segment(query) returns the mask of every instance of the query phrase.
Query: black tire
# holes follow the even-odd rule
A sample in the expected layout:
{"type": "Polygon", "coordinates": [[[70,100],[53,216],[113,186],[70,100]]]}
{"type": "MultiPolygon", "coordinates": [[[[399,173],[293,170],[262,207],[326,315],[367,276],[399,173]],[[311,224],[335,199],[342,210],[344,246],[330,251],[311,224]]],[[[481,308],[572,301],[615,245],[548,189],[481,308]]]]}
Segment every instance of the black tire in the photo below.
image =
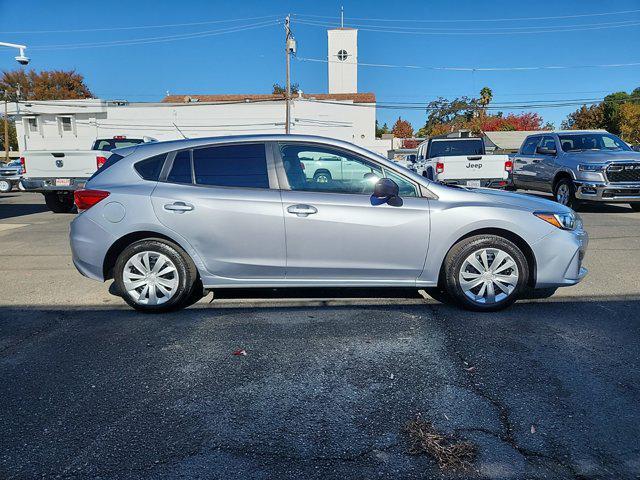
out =
{"type": "Polygon", "coordinates": [[[580,208],[581,204],[579,200],[575,197],[576,188],[572,180],[567,178],[561,178],[556,184],[553,189],[554,199],[556,202],[569,207],[576,211],[580,208]],[[561,197],[561,192],[564,193],[566,192],[566,196],[562,195],[561,197]]]}
{"type": "Polygon", "coordinates": [[[13,187],[13,182],[9,180],[4,179],[0,179],[0,193],[8,193],[12,191],[13,187]]]}
{"type": "Polygon", "coordinates": [[[44,193],[45,202],[50,211],[54,213],[71,213],[75,207],[72,196],[68,194],[61,194],[53,192],[44,193]]]}
{"type": "MultiPolygon", "coordinates": [[[[512,242],[502,237],[494,235],[479,235],[464,239],[452,247],[444,261],[443,282],[449,296],[465,309],[477,311],[496,311],[501,310],[511,305],[519,298],[521,293],[526,286],[529,276],[529,267],[526,258],[520,249],[512,242]],[[468,257],[483,249],[495,249],[500,250],[510,255],[517,267],[518,277],[513,289],[508,295],[493,287],[496,292],[496,297],[503,295],[507,295],[493,303],[484,303],[473,300],[464,292],[459,279],[462,267],[468,257]]],[[[506,269],[504,273],[515,273],[515,269],[506,269]]],[[[475,293],[481,295],[481,291],[475,293]]],[[[478,288],[482,288],[481,283],[478,288]]]]}
{"type": "Polygon", "coordinates": [[[640,212],[640,202],[635,202],[637,203],[631,203],[629,204],[632,210],[636,212],[640,212]]]}
{"type": "Polygon", "coordinates": [[[316,183],[327,183],[331,181],[332,177],[330,172],[325,170],[320,170],[322,171],[316,171],[313,178],[316,183]]]}
{"type": "Polygon", "coordinates": [[[162,239],[152,238],[135,242],[125,248],[117,258],[114,269],[114,276],[116,288],[120,295],[133,308],[144,313],[160,313],[177,310],[190,305],[201,292],[193,292],[199,282],[197,270],[189,256],[181,247],[162,239]],[[125,267],[129,259],[139,253],[147,251],[164,255],[169,258],[176,268],[175,274],[179,280],[173,296],[163,303],[152,305],[143,304],[136,301],[126,290],[123,277],[125,267]]]}

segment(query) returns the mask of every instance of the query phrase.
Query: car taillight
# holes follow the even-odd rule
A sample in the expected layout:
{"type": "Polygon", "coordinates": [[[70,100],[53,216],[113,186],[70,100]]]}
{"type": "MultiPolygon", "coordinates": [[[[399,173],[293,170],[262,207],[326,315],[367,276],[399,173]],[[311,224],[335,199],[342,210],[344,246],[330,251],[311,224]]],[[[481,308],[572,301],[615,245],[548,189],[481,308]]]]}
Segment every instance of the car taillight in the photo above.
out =
{"type": "Polygon", "coordinates": [[[113,139],[116,140],[122,140],[126,139],[126,136],[118,135],[120,136],[114,136],[113,139]]]}
{"type": "Polygon", "coordinates": [[[444,163],[440,162],[437,162],[436,167],[436,173],[438,173],[439,174],[444,172],[444,163]]]}
{"type": "Polygon", "coordinates": [[[20,157],[21,170],[21,174],[26,174],[26,166],[25,157],[20,157]]]}
{"type": "Polygon", "coordinates": [[[79,211],[87,210],[109,196],[111,192],[99,190],[82,189],[74,191],[74,201],[79,211]]]}
{"type": "Polygon", "coordinates": [[[513,162],[510,160],[506,160],[504,166],[505,171],[509,172],[513,171],[513,162]]]}
{"type": "Polygon", "coordinates": [[[101,156],[97,156],[96,159],[96,164],[98,169],[100,168],[106,163],[107,159],[106,157],[101,156]]]}

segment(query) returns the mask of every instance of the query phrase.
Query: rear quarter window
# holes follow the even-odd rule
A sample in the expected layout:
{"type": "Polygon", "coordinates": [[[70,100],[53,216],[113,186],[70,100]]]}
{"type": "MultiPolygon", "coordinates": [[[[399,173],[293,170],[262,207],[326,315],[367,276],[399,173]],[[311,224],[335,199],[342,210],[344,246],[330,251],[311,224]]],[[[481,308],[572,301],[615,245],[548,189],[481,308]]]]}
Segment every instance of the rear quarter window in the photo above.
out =
{"type": "Polygon", "coordinates": [[[162,154],[137,162],[134,166],[134,168],[143,179],[151,181],[158,181],[161,172],[166,158],[166,154],[162,154]]]}

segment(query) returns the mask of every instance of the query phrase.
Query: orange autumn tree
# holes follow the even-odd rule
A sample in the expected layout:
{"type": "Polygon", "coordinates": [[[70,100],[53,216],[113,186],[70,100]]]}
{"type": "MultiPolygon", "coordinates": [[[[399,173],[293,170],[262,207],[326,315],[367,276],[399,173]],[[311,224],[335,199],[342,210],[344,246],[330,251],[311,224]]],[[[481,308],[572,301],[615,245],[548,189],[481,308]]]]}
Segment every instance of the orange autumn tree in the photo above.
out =
{"type": "Polygon", "coordinates": [[[409,138],[413,136],[413,129],[412,125],[408,121],[404,120],[399,116],[392,128],[392,132],[395,137],[402,138],[409,138]]]}

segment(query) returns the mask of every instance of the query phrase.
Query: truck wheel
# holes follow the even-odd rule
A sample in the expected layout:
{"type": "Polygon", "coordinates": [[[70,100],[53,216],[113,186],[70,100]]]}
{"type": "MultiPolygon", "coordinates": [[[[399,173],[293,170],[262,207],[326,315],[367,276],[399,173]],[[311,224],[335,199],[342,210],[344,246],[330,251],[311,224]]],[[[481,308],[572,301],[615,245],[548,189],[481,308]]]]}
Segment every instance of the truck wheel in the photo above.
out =
{"type": "Polygon", "coordinates": [[[504,309],[516,301],[525,287],[529,276],[528,263],[522,251],[512,242],[502,237],[494,235],[479,235],[464,239],[451,248],[445,259],[444,268],[444,279],[447,293],[465,309],[480,311],[496,311],[504,309]]]}
{"type": "Polygon", "coordinates": [[[559,180],[555,186],[554,191],[554,197],[555,201],[561,204],[569,207],[577,211],[580,206],[580,202],[575,196],[576,189],[574,183],[569,178],[564,178],[559,180]]]}
{"type": "Polygon", "coordinates": [[[12,182],[9,180],[4,179],[0,179],[0,193],[7,193],[11,191],[13,187],[12,182]]]}
{"type": "Polygon", "coordinates": [[[315,173],[313,178],[316,183],[327,183],[331,181],[332,179],[330,172],[326,171],[320,171],[315,173]]]}
{"type": "Polygon", "coordinates": [[[640,212],[640,202],[635,202],[637,203],[631,203],[629,204],[633,211],[634,210],[636,212],[640,212]]]}
{"type": "Polygon", "coordinates": [[[71,213],[74,208],[74,204],[72,195],[67,194],[60,194],[53,192],[44,193],[45,202],[50,211],[54,213],[71,213]]]}

